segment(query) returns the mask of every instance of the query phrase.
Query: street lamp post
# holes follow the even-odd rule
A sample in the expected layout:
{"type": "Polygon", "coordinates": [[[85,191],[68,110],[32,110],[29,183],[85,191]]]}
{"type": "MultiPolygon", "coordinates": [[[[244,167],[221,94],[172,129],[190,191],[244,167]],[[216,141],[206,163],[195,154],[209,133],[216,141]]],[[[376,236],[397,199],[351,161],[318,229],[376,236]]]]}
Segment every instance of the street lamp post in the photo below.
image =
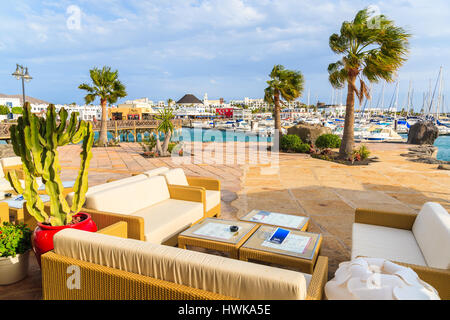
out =
{"type": "Polygon", "coordinates": [[[26,101],[25,94],[25,87],[24,83],[25,81],[27,82],[31,81],[32,77],[29,75],[28,71],[28,67],[23,67],[22,65],[16,64],[16,70],[12,75],[18,80],[22,79],[22,86],[23,100],[23,104],[24,106],[26,101]]]}

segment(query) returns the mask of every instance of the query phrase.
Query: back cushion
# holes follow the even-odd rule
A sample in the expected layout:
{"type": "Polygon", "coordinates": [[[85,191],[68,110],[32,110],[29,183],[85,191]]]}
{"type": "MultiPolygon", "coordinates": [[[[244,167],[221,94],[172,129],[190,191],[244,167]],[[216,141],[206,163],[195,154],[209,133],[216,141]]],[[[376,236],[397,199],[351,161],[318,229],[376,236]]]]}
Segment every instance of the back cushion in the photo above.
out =
{"type": "Polygon", "coordinates": [[[168,184],[177,185],[188,186],[187,178],[186,177],[182,168],[176,168],[162,174],[166,179],[167,183],[168,184]]]}
{"type": "Polygon", "coordinates": [[[0,161],[0,178],[6,177],[5,176],[4,171],[2,166],[0,161]]]}
{"type": "Polygon", "coordinates": [[[438,203],[429,202],[424,204],[414,223],[412,231],[421,250],[428,266],[443,269],[450,269],[450,216],[446,210],[438,203]]]}
{"type": "Polygon", "coordinates": [[[259,299],[263,300],[276,299],[306,299],[306,279],[302,273],[223,257],[219,256],[131,239],[125,239],[111,236],[72,229],[65,229],[54,235],[54,250],[57,254],[113,268],[159,279],[240,299],[259,299]]]}
{"type": "MultiPolygon", "coordinates": [[[[94,193],[112,188],[122,184],[125,184],[133,182],[140,181],[147,179],[147,178],[148,177],[143,174],[139,174],[139,175],[129,177],[110,182],[97,185],[88,188],[88,190],[86,193],[86,198],[87,200],[88,196],[95,194],[94,193]]],[[[67,195],[66,199],[71,206],[72,202],[72,201],[74,194],[73,192],[67,195]]]]}
{"type": "Polygon", "coordinates": [[[155,176],[160,175],[165,172],[169,171],[169,168],[167,167],[160,167],[155,169],[149,170],[143,173],[145,175],[148,177],[152,177],[155,176]]]}
{"type": "Polygon", "coordinates": [[[1,163],[3,167],[8,167],[13,166],[22,165],[22,162],[21,157],[15,156],[16,157],[11,157],[3,158],[1,159],[1,163]]]}
{"type": "Polygon", "coordinates": [[[123,184],[104,190],[99,191],[87,196],[85,204],[86,208],[109,212],[125,214],[131,214],[137,211],[170,198],[169,190],[163,176],[154,177],[123,184]]]}

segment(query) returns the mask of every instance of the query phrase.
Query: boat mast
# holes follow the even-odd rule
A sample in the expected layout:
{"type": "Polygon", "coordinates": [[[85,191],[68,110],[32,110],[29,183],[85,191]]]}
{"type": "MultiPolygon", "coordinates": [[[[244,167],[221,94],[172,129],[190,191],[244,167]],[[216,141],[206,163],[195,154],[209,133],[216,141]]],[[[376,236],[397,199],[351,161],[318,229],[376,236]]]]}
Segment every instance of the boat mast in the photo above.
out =
{"type": "Polygon", "coordinates": [[[394,109],[395,107],[394,112],[394,119],[396,119],[398,106],[399,87],[399,81],[398,79],[396,86],[395,96],[394,109]]]}
{"type": "Polygon", "coordinates": [[[407,98],[407,116],[406,114],[407,118],[409,116],[410,104],[411,94],[412,80],[410,80],[409,85],[408,93],[407,98]]]}
{"type": "Polygon", "coordinates": [[[440,69],[439,78],[439,85],[438,100],[436,106],[436,122],[435,120],[436,124],[439,118],[439,110],[442,98],[442,91],[443,87],[442,82],[443,84],[442,75],[442,71],[443,67],[441,65],[440,69]]]}

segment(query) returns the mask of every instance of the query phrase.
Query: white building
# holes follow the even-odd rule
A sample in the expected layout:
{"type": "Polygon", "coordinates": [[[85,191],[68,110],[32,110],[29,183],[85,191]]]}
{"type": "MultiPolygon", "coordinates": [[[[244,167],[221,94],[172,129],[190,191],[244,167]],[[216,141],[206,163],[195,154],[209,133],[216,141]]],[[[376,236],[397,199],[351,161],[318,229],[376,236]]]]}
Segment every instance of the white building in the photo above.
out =
{"type": "MultiPolygon", "coordinates": [[[[65,108],[66,112],[67,110],[70,117],[73,112],[78,112],[79,114],[78,120],[86,120],[93,121],[94,119],[101,120],[102,110],[100,105],[86,105],[82,106],[74,105],[55,105],[56,112],[59,112],[61,108],[65,108]]],[[[31,112],[40,115],[44,116],[46,113],[48,105],[46,104],[31,104],[31,112]]]]}
{"type": "Polygon", "coordinates": [[[10,107],[10,108],[15,107],[20,107],[22,106],[21,101],[19,98],[7,97],[1,97],[0,95],[0,105],[4,105],[10,107]]]}

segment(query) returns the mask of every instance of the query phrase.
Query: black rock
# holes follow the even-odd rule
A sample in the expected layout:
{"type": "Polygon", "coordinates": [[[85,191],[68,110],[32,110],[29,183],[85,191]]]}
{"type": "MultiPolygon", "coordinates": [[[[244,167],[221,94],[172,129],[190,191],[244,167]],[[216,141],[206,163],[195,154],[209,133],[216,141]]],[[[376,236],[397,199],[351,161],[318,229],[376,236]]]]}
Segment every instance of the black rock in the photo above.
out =
{"type": "Polygon", "coordinates": [[[411,126],[409,130],[407,144],[415,144],[422,145],[424,144],[433,145],[439,134],[438,128],[435,124],[430,121],[421,121],[423,122],[418,122],[411,126]]]}

